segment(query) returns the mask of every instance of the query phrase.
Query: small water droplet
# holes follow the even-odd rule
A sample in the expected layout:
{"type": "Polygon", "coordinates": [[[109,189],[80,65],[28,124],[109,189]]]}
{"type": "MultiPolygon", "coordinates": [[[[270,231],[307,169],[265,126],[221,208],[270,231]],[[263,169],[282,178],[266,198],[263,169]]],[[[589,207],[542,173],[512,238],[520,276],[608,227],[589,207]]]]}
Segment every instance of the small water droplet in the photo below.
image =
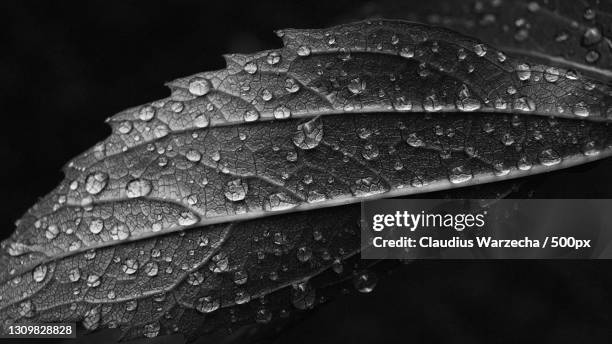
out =
{"type": "Polygon", "coordinates": [[[209,270],[215,273],[219,273],[227,271],[229,267],[229,262],[227,254],[223,252],[220,252],[212,257],[212,261],[209,267],[209,270]]]}
{"type": "Polygon", "coordinates": [[[250,294],[246,291],[240,291],[236,293],[234,301],[235,301],[235,303],[239,305],[247,303],[251,300],[251,298],[250,294]]]}
{"type": "Polygon", "coordinates": [[[96,234],[100,233],[103,229],[104,228],[104,224],[102,219],[94,219],[90,222],[89,227],[89,229],[92,234],[96,234]]]}
{"type": "Polygon", "coordinates": [[[300,89],[300,85],[292,78],[287,78],[285,81],[285,90],[290,93],[294,93],[298,91],[300,89]]]}
{"type": "Polygon", "coordinates": [[[356,95],[360,94],[365,91],[366,87],[366,81],[359,78],[355,78],[349,81],[348,88],[351,93],[356,95]]]}
{"type": "Polygon", "coordinates": [[[187,152],[185,156],[186,156],[187,160],[194,162],[199,162],[201,158],[201,154],[199,151],[192,149],[188,151],[187,152]]]}
{"type": "Polygon", "coordinates": [[[449,176],[449,180],[451,183],[456,184],[464,183],[472,179],[472,173],[470,172],[465,171],[463,167],[456,167],[451,170],[451,172],[449,176]]]}
{"type": "Polygon", "coordinates": [[[194,119],[194,125],[198,128],[203,128],[208,127],[209,123],[209,120],[207,116],[203,114],[198,116],[194,119]]]}
{"type": "Polygon", "coordinates": [[[230,201],[240,201],[244,200],[248,191],[248,183],[243,183],[241,179],[236,179],[227,183],[226,186],[225,197],[230,201]]]}
{"type": "Polygon", "coordinates": [[[280,54],[277,52],[269,52],[266,58],[266,62],[270,65],[274,65],[280,62],[281,58],[280,54]]]}
{"type": "Polygon", "coordinates": [[[87,281],[87,285],[90,287],[96,287],[100,285],[101,281],[100,282],[100,277],[97,275],[92,274],[88,276],[87,281]]]}

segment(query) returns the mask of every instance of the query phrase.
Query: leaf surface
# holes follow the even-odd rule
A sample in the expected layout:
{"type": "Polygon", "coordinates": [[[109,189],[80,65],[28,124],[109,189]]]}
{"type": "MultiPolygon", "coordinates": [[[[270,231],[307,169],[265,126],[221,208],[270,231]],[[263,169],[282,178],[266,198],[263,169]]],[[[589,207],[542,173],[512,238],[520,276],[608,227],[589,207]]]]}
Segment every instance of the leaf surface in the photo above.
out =
{"type": "MultiPolygon", "coordinates": [[[[315,287],[309,282],[327,270],[341,271],[344,261],[359,252],[358,202],[364,199],[409,195],[526,176],[571,166],[611,155],[612,132],[608,126],[612,98],[608,84],[573,71],[536,63],[527,57],[510,57],[486,44],[448,30],[400,21],[357,22],[323,30],[279,30],[285,44],[282,49],[246,55],[227,55],[227,69],[181,78],[168,84],[173,94],[168,98],[123,111],[109,119],[114,134],[70,162],[65,169],[66,179],[19,220],[14,235],[2,243],[0,285],[0,318],[3,323],[80,321],[87,330],[118,326],[124,339],[178,332],[193,340],[196,332],[216,332],[232,323],[253,322],[267,323],[294,308],[307,309],[316,304],[315,287]]],[[[345,271],[334,279],[348,279],[345,271]]]]}

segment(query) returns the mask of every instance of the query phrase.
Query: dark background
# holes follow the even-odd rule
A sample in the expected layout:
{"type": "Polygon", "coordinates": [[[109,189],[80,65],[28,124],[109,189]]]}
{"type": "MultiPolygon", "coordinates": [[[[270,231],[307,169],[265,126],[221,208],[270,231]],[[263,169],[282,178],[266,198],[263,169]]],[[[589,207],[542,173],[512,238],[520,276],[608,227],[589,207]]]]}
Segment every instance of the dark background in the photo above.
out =
{"type": "MultiPolygon", "coordinates": [[[[162,83],[200,71],[224,68],[222,53],[247,52],[280,47],[280,41],[272,32],[276,29],[290,27],[304,28],[329,26],[349,19],[361,19],[369,6],[367,2],[341,0],[337,1],[253,1],[246,3],[223,1],[139,3],[132,1],[110,1],[15,3],[3,2],[0,6],[0,98],[2,127],[0,141],[1,238],[10,235],[15,220],[62,179],[61,167],[71,158],[111,133],[103,119],[125,108],[169,95],[162,83]]],[[[612,339],[610,313],[612,264],[605,261],[445,262],[417,262],[393,271],[390,276],[381,276],[376,291],[367,295],[348,295],[319,307],[305,320],[281,334],[278,343],[312,343],[429,342],[462,343],[564,342],[607,343],[612,339]]],[[[611,161],[604,161],[529,179],[520,195],[531,194],[535,197],[611,197],[612,189],[610,181],[611,161]]]]}

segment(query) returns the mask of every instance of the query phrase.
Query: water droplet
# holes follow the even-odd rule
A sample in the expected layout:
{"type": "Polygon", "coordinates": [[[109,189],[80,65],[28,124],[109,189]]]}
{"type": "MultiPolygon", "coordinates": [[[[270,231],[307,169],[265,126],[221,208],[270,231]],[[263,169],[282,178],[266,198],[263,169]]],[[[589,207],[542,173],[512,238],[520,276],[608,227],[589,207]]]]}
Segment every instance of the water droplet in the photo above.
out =
{"type": "Polygon", "coordinates": [[[80,271],[78,267],[75,267],[68,271],[68,277],[69,281],[74,283],[75,282],[79,281],[80,277],[80,271]]]}
{"type": "Polygon", "coordinates": [[[275,108],[273,112],[274,117],[277,119],[285,119],[290,117],[291,116],[291,112],[290,109],[285,106],[278,106],[280,107],[275,108]]]}
{"type": "Polygon", "coordinates": [[[248,73],[248,74],[252,74],[256,73],[258,69],[257,65],[253,62],[248,62],[244,67],[244,71],[248,73]]]}
{"type": "Polygon", "coordinates": [[[33,271],[33,278],[35,282],[42,282],[44,279],[47,273],[47,266],[45,265],[38,265],[33,271]]]}
{"type": "Polygon", "coordinates": [[[367,160],[372,160],[376,159],[379,155],[379,151],[377,146],[376,145],[371,143],[367,143],[364,147],[362,153],[363,158],[367,160]]]}
{"type": "Polygon", "coordinates": [[[204,128],[208,126],[209,124],[209,120],[207,116],[203,114],[198,116],[194,119],[194,125],[198,128],[204,128]]]}
{"type": "Polygon", "coordinates": [[[534,101],[530,98],[526,97],[519,97],[514,100],[513,108],[516,110],[527,112],[535,111],[536,109],[536,105],[534,101]]]}
{"type": "Polygon", "coordinates": [[[132,129],[132,122],[128,121],[124,121],[119,124],[118,129],[117,129],[119,133],[124,134],[128,134],[132,129]]]}
{"type": "Polygon", "coordinates": [[[552,67],[548,67],[545,72],[544,76],[545,80],[552,83],[556,82],[559,78],[559,70],[556,68],[552,67]]]}
{"type": "Polygon", "coordinates": [[[426,144],[418,137],[417,133],[410,133],[407,138],[406,141],[411,147],[415,147],[416,148],[424,146],[426,144]]]}
{"type": "Polygon", "coordinates": [[[480,101],[474,98],[464,98],[466,99],[461,99],[456,102],[457,107],[460,111],[469,112],[475,111],[481,108],[481,104],[480,101]]]}
{"type": "Polygon", "coordinates": [[[559,164],[561,161],[561,157],[555,150],[551,149],[547,149],[540,152],[540,153],[538,157],[541,164],[545,166],[553,166],[559,164]]]}
{"type": "Polygon", "coordinates": [[[532,168],[532,164],[528,159],[526,156],[522,156],[517,163],[517,166],[519,170],[526,171],[531,169],[532,168]]]}
{"type": "Polygon", "coordinates": [[[587,46],[593,45],[599,42],[602,38],[602,34],[598,27],[591,27],[586,29],[582,38],[582,43],[587,46]]]}
{"type": "Polygon", "coordinates": [[[293,305],[298,309],[304,310],[312,307],[315,301],[316,295],[315,289],[312,287],[308,281],[305,281],[300,283],[295,284],[292,286],[291,299],[293,305]]]}
{"type": "Polygon", "coordinates": [[[400,50],[399,55],[404,58],[410,58],[414,57],[414,50],[412,46],[407,46],[405,47],[404,47],[400,50]]]}
{"type": "Polygon", "coordinates": [[[474,47],[474,52],[475,52],[477,56],[482,57],[486,55],[487,51],[486,46],[483,44],[476,44],[474,47]]]}
{"type": "Polygon", "coordinates": [[[139,267],[139,264],[137,260],[132,258],[128,258],[122,266],[122,271],[127,274],[130,275],[136,273],[139,267]]]}
{"type": "Polygon", "coordinates": [[[103,229],[104,228],[104,224],[102,219],[94,219],[90,222],[89,227],[89,229],[92,234],[96,234],[100,233],[103,229]]]}
{"type": "Polygon", "coordinates": [[[517,65],[516,69],[519,80],[524,81],[530,79],[531,75],[531,70],[529,65],[524,63],[517,65]]]}
{"type": "Polygon", "coordinates": [[[180,213],[180,215],[178,219],[178,224],[181,226],[190,226],[196,224],[199,220],[199,219],[196,215],[191,212],[187,211],[180,213]]]}
{"type": "Polygon", "coordinates": [[[194,95],[197,96],[201,96],[205,95],[210,91],[212,86],[211,85],[209,80],[199,77],[198,77],[191,79],[189,82],[189,92],[194,95]]]}
{"type": "Polygon", "coordinates": [[[201,312],[202,313],[210,313],[216,310],[220,307],[220,303],[218,299],[214,298],[211,296],[206,296],[198,299],[196,304],[195,306],[197,311],[201,312]]]}
{"type": "Polygon", "coordinates": [[[246,291],[240,291],[236,293],[234,302],[239,305],[247,303],[251,300],[251,298],[250,294],[246,291]]]}
{"type": "Polygon", "coordinates": [[[600,57],[600,53],[594,50],[589,50],[585,56],[585,60],[589,63],[594,63],[598,61],[600,57]]]}
{"type": "Polygon", "coordinates": [[[587,106],[584,102],[579,102],[574,105],[573,110],[574,115],[581,117],[588,117],[589,115],[589,110],[587,106]]]}
{"type": "Polygon", "coordinates": [[[128,238],[130,234],[129,228],[125,225],[125,224],[121,223],[114,226],[110,229],[110,235],[113,240],[124,240],[128,238]]]}
{"type": "Polygon", "coordinates": [[[148,106],[143,106],[139,111],[139,119],[143,121],[149,121],[154,118],[156,111],[155,107],[154,107],[150,105],[146,105],[148,106]]]}
{"type": "Polygon", "coordinates": [[[451,172],[449,176],[449,181],[454,184],[458,184],[466,182],[472,179],[473,176],[472,176],[471,172],[466,172],[463,167],[456,167],[451,170],[451,172]]]}
{"type": "Polygon", "coordinates": [[[297,125],[297,131],[294,133],[293,140],[294,145],[299,148],[305,150],[312,149],[318,146],[321,141],[323,137],[323,126],[320,117],[316,117],[311,120],[307,122],[297,125]]]}
{"type": "Polygon", "coordinates": [[[153,261],[146,263],[143,268],[146,275],[150,277],[153,277],[158,275],[159,268],[157,263],[153,261]]]}
{"type": "Polygon", "coordinates": [[[311,50],[309,47],[305,46],[300,46],[299,48],[298,46],[297,53],[298,55],[303,57],[307,56],[311,54],[311,50]]]}
{"type": "Polygon", "coordinates": [[[285,81],[285,90],[290,93],[294,93],[298,91],[300,89],[300,85],[292,78],[287,78],[285,81]]]}
{"type": "Polygon", "coordinates": [[[266,62],[270,65],[274,65],[280,62],[281,58],[280,54],[277,52],[269,52],[266,58],[266,62]]]}
{"type": "Polygon", "coordinates": [[[100,277],[97,275],[92,274],[88,276],[87,281],[87,285],[90,287],[96,287],[100,285],[101,281],[100,282],[100,277]]]}
{"type": "Polygon", "coordinates": [[[245,111],[243,117],[245,122],[251,122],[256,121],[259,117],[259,113],[258,111],[253,109],[248,109],[250,110],[245,111]]]}
{"type": "Polygon", "coordinates": [[[236,179],[227,183],[226,186],[225,197],[230,201],[241,201],[245,198],[248,191],[248,183],[243,183],[241,179],[236,179]]]}
{"type": "Polygon", "coordinates": [[[58,227],[55,225],[49,225],[46,230],[45,233],[46,238],[50,240],[56,238],[59,233],[60,232],[58,227]]]}
{"type": "Polygon", "coordinates": [[[199,151],[192,149],[188,151],[187,151],[186,155],[185,155],[188,160],[194,162],[199,162],[201,158],[201,154],[199,151]]]}
{"type": "Polygon", "coordinates": [[[423,102],[423,107],[425,111],[430,112],[436,112],[442,110],[442,106],[435,95],[431,95],[427,97],[426,97],[423,102]]]}
{"type": "Polygon", "coordinates": [[[505,54],[502,52],[497,52],[497,58],[499,62],[505,62],[507,58],[505,54]]]}
{"type": "Polygon", "coordinates": [[[147,180],[143,179],[134,179],[127,183],[125,188],[127,197],[130,198],[145,197],[151,192],[152,188],[151,182],[147,180]]]}
{"type": "Polygon", "coordinates": [[[263,89],[261,96],[264,101],[269,101],[271,100],[273,96],[271,92],[267,89],[263,89]]]}
{"type": "Polygon", "coordinates": [[[106,186],[109,178],[107,173],[102,172],[95,172],[88,175],[86,179],[85,188],[88,193],[94,195],[100,193],[106,186]]]}
{"type": "Polygon", "coordinates": [[[354,276],[353,280],[353,284],[356,290],[362,293],[369,293],[373,291],[378,281],[378,279],[374,272],[367,271],[363,271],[354,276]]]}
{"type": "Polygon", "coordinates": [[[178,113],[180,113],[182,110],[183,112],[184,107],[183,103],[179,101],[172,101],[170,104],[170,108],[173,112],[178,113]]]}

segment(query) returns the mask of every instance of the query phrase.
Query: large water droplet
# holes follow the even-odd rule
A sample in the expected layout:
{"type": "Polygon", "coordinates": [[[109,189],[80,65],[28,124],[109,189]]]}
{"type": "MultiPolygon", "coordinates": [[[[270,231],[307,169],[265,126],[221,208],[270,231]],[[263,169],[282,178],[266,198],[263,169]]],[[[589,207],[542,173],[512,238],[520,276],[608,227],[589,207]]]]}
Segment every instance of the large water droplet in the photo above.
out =
{"type": "Polygon", "coordinates": [[[107,173],[102,172],[95,172],[88,175],[86,179],[85,188],[88,193],[94,195],[99,193],[106,187],[109,178],[107,173]]]}
{"type": "Polygon", "coordinates": [[[208,93],[211,89],[211,85],[209,80],[199,77],[198,77],[191,79],[189,82],[189,92],[194,95],[197,96],[202,96],[208,93]]]}
{"type": "Polygon", "coordinates": [[[305,150],[312,149],[318,146],[321,141],[323,137],[323,126],[319,116],[307,122],[297,125],[297,131],[294,133],[293,140],[294,145],[301,149],[305,150]]]}
{"type": "Polygon", "coordinates": [[[186,152],[185,156],[189,161],[195,162],[199,162],[201,158],[201,154],[199,151],[192,149],[186,152]]]}
{"type": "Polygon", "coordinates": [[[147,196],[151,192],[152,188],[151,182],[147,180],[143,179],[134,179],[126,184],[126,194],[128,198],[134,198],[147,196]]]}
{"type": "Polygon", "coordinates": [[[285,87],[286,91],[290,93],[294,93],[298,91],[300,88],[299,84],[292,78],[289,78],[285,80],[285,87]]]}

